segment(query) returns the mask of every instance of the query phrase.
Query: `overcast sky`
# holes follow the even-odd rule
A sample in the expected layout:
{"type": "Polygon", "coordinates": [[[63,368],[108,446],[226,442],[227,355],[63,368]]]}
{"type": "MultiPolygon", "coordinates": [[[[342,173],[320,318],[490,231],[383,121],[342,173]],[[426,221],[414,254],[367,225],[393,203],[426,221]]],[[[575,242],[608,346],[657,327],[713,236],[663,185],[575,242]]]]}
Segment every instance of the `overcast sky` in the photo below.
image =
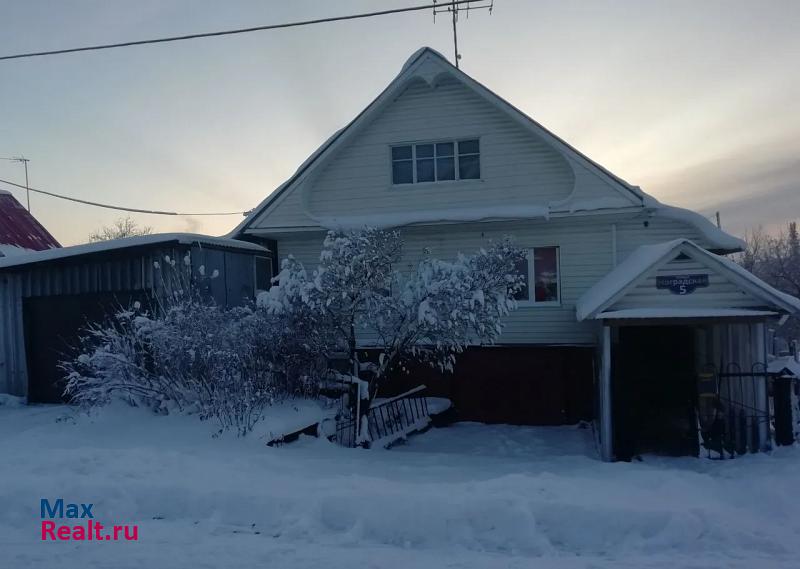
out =
{"type": "MultiPolygon", "coordinates": [[[[474,13],[458,27],[463,69],[608,169],[664,201],[708,214],[721,210],[724,228],[737,234],[758,224],[774,227],[800,215],[800,1],[712,1],[495,0],[494,14],[474,13]]],[[[143,208],[191,211],[247,210],[263,199],[335,130],[347,123],[397,74],[407,57],[426,44],[452,58],[451,26],[443,17],[434,24],[428,11],[370,19],[160,45],[0,62],[0,156],[24,155],[30,159],[31,186],[83,198],[143,208]]],[[[321,1],[73,0],[69,2],[0,0],[0,55],[282,22],[424,3],[428,0],[321,1]]],[[[32,198],[33,212],[64,245],[84,242],[90,232],[121,214],[37,196],[32,198]]],[[[134,219],[159,231],[194,231],[222,235],[242,219],[136,215],[134,219]]],[[[21,165],[0,161],[0,178],[24,181],[21,165]]]]}

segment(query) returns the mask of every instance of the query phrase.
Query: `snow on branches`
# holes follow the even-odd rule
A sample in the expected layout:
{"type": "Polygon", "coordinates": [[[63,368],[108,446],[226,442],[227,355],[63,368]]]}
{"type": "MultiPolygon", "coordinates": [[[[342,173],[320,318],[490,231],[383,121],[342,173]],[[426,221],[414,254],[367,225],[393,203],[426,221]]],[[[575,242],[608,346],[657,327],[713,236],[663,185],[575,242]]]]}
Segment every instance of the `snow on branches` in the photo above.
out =
{"type": "Polygon", "coordinates": [[[514,269],[524,260],[524,252],[506,240],[471,255],[460,255],[453,262],[426,258],[421,261],[414,272],[407,276],[399,276],[398,294],[384,298],[374,316],[375,325],[380,339],[379,346],[382,351],[376,376],[381,378],[404,359],[418,359],[442,370],[452,370],[456,354],[462,352],[467,345],[493,343],[502,332],[502,318],[517,306],[512,296],[525,284],[522,275],[514,269]]]}
{"type": "Polygon", "coordinates": [[[301,264],[291,257],[285,260],[277,285],[259,299],[261,305],[276,313],[292,313],[299,321],[315,323],[315,341],[325,344],[326,354],[344,353],[348,355],[355,376],[366,367],[372,372],[370,392],[374,398],[377,385],[404,360],[415,359],[443,370],[452,370],[456,355],[468,345],[494,342],[501,332],[503,317],[516,306],[513,296],[524,286],[523,278],[515,268],[524,261],[524,252],[505,240],[471,255],[459,255],[455,260],[447,261],[424,258],[415,269],[405,275],[394,268],[401,259],[402,243],[399,232],[366,228],[361,231],[330,231],[324,241],[318,269],[310,277],[301,264]],[[374,339],[375,347],[381,352],[377,366],[360,364],[356,348],[358,331],[374,339]]]}

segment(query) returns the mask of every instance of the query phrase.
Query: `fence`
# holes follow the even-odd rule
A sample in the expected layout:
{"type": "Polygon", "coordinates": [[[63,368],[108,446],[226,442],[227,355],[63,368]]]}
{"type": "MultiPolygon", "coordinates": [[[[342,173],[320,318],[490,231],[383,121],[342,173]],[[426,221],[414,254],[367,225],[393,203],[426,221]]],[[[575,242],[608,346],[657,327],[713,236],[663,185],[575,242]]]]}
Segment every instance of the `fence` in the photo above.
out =
{"type": "Polygon", "coordinates": [[[749,369],[742,369],[736,362],[722,366],[719,373],[713,366],[706,366],[700,375],[698,401],[698,419],[702,444],[710,458],[715,451],[719,458],[731,458],[751,452],[757,452],[769,448],[771,436],[771,420],[769,393],[769,381],[771,377],[764,363],[754,363],[749,369]]]}
{"type": "MultiPolygon", "coordinates": [[[[367,422],[367,432],[369,441],[385,440],[387,444],[422,426],[429,416],[427,400],[422,394],[427,386],[422,385],[397,396],[373,405],[365,414],[367,422]]],[[[336,433],[336,442],[342,446],[353,447],[359,445],[357,428],[358,420],[354,407],[351,402],[348,410],[343,409],[337,422],[336,433]]],[[[353,393],[349,394],[349,401],[354,402],[353,393]]]]}

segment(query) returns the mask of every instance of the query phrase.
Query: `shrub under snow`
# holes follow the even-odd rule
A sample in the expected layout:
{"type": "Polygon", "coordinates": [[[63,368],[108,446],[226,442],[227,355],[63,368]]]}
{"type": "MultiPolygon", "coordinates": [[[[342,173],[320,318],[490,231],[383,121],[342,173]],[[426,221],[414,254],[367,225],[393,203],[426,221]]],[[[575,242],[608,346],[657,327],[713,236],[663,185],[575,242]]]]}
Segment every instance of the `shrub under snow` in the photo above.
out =
{"type": "Polygon", "coordinates": [[[271,403],[288,397],[310,395],[316,383],[308,380],[307,372],[315,365],[296,353],[281,338],[286,332],[281,320],[255,308],[223,309],[213,304],[190,298],[181,298],[154,314],[137,307],[119,311],[104,325],[93,325],[86,330],[79,357],[61,364],[67,372],[66,393],[73,402],[87,409],[107,404],[114,398],[123,397],[133,404],[149,406],[158,412],[178,411],[198,414],[201,419],[216,419],[221,431],[231,429],[241,436],[251,431],[271,403]]]}

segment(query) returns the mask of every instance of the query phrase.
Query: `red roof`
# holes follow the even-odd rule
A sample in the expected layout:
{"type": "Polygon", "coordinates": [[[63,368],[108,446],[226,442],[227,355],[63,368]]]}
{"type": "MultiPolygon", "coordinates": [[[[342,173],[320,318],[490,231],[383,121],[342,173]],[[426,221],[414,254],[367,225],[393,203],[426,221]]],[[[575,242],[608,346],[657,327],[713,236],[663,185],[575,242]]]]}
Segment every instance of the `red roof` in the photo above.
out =
{"type": "Polygon", "coordinates": [[[58,248],[62,247],[49,232],[17,201],[13,195],[0,189],[0,245],[10,245],[21,248],[36,251],[58,248]]]}

